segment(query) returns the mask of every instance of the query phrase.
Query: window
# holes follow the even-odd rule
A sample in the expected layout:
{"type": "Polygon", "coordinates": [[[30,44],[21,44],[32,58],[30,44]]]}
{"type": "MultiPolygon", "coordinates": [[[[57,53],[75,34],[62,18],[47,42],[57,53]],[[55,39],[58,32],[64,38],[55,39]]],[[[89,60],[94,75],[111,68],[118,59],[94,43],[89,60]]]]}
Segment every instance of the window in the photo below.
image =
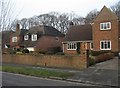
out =
{"type": "Polygon", "coordinates": [[[100,41],[100,49],[103,50],[111,50],[111,41],[100,41]]]}
{"type": "Polygon", "coordinates": [[[100,30],[110,30],[111,28],[111,22],[103,22],[105,23],[100,23],[100,30]]]}
{"type": "Polygon", "coordinates": [[[37,41],[37,34],[33,34],[31,38],[33,38],[30,40],[34,41],[37,41]]]}
{"type": "Polygon", "coordinates": [[[17,37],[12,37],[12,42],[17,42],[17,37]]]}
{"type": "Polygon", "coordinates": [[[58,41],[59,41],[59,37],[55,37],[55,40],[58,41]]]}
{"type": "Polygon", "coordinates": [[[27,35],[25,35],[24,38],[24,40],[28,40],[29,36],[27,35]]]}
{"type": "Polygon", "coordinates": [[[67,46],[67,50],[76,50],[77,48],[77,47],[76,43],[68,43],[67,46]]]}
{"type": "Polygon", "coordinates": [[[93,43],[90,43],[90,49],[93,50],[93,43]]]}

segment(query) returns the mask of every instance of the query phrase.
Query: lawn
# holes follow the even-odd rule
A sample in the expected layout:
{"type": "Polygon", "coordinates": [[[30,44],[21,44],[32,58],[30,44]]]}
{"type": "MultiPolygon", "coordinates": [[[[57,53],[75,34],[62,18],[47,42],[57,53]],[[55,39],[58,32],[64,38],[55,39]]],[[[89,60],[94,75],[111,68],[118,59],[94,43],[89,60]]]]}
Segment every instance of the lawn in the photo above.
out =
{"type": "Polygon", "coordinates": [[[5,71],[3,72],[7,72],[14,73],[27,75],[41,77],[47,77],[47,78],[51,77],[55,77],[66,78],[70,77],[74,75],[73,73],[65,72],[63,72],[51,71],[44,69],[37,69],[29,67],[20,67],[10,66],[4,65],[1,67],[0,65],[0,70],[5,71]]]}

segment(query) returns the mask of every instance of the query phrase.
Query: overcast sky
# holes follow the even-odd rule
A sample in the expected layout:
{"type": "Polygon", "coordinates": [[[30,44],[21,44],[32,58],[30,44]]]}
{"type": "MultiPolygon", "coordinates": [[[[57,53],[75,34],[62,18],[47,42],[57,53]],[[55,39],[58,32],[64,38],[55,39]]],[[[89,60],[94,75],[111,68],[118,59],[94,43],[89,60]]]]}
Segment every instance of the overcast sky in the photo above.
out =
{"type": "Polygon", "coordinates": [[[89,11],[90,12],[92,10],[97,9],[99,11],[105,4],[108,8],[109,7],[113,5],[119,1],[120,0],[15,0],[16,7],[17,11],[21,14],[18,15],[18,19],[27,18],[31,17],[35,15],[38,15],[51,12],[69,13],[72,12],[76,13],[77,15],[85,17],[89,11]]]}

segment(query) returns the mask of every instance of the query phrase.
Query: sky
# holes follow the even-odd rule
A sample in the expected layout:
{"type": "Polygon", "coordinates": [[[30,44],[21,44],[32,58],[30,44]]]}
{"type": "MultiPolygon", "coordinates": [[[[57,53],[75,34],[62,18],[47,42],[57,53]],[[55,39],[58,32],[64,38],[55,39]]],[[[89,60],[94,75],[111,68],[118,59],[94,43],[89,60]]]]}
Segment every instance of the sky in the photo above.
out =
{"type": "Polygon", "coordinates": [[[20,19],[25,18],[29,18],[33,16],[47,13],[52,12],[68,13],[71,13],[72,12],[80,16],[85,17],[87,14],[88,13],[92,10],[97,9],[99,11],[101,10],[104,5],[106,5],[108,8],[118,2],[120,0],[13,0],[16,2],[14,2],[15,4],[15,8],[18,14],[17,18],[20,19]]]}

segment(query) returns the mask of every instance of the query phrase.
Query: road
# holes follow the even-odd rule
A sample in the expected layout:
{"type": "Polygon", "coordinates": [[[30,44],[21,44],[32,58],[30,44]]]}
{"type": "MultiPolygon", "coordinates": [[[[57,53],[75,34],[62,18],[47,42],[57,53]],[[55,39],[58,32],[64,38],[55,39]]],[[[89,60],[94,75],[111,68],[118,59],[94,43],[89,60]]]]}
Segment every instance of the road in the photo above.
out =
{"type": "Polygon", "coordinates": [[[44,78],[35,77],[31,76],[27,76],[23,75],[10,73],[4,72],[2,74],[2,82],[3,86],[93,86],[89,84],[85,84],[79,83],[71,82],[59,80],[50,79],[44,78]]]}

